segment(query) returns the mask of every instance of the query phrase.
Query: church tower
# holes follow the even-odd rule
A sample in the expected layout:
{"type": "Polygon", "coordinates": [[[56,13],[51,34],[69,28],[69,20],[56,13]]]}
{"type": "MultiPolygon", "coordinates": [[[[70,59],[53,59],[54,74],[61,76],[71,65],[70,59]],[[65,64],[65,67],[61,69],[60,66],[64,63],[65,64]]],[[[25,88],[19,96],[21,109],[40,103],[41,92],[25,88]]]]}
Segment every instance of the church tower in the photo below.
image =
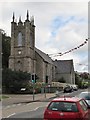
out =
{"type": "Polygon", "coordinates": [[[32,16],[30,20],[29,19],[29,14],[27,10],[27,12],[26,19],[24,23],[22,22],[21,17],[19,17],[19,21],[18,24],[15,20],[14,12],[13,15],[11,25],[11,53],[9,59],[9,68],[13,70],[19,71],[28,72],[32,74],[32,73],[36,73],[36,69],[35,71],[36,66],[35,53],[35,30],[34,19],[32,16]]]}

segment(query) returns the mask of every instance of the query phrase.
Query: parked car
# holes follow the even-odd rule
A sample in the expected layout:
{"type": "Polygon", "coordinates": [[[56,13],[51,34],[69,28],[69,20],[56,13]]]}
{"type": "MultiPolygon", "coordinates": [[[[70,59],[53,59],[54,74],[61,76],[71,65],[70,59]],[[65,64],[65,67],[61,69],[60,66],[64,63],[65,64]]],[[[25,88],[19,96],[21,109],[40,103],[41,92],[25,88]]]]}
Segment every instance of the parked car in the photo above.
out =
{"type": "Polygon", "coordinates": [[[73,87],[72,87],[68,85],[67,84],[64,88],[64,93],[71,92],[73,91],[73,87]]]}
{"type": "Polygon", "coordinates": [[[84,98],[90,107],[90,92],[88,91],[85,92],[81,92],[78,96],[80,98],[84,98]]]}
{"type": "Polygon", "coordinates": [[[75,97],[67,97],[63,96],[65,97],[61,97],[53,99],[49,104],[45,110],[44,115],[44,120],[74,120],[72,119],[77,120],[89,120],[88,113],[89,115],[90,109],[90,108],[84,99],[75,97]]]}
{"type": "Polygon", "coordinates": [[[75,85],[73,85],[73,90],[76,91],[78,90],[78,87],[75,85]]]}

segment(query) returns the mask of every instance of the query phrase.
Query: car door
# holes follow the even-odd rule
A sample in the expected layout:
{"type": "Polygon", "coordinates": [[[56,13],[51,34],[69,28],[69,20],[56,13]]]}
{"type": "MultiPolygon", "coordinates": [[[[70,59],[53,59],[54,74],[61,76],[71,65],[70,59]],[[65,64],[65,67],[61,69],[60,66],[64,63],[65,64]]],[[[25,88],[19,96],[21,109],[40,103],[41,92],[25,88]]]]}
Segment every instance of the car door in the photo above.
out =
{"type": "Polygon", "coordinates": [[[79,100],[80,105],[80,109],[82,116],[83,119],[88,120],[88,113],[89,113],[87,104],[85,100],[81,100],[80,102],[79,100]]]}

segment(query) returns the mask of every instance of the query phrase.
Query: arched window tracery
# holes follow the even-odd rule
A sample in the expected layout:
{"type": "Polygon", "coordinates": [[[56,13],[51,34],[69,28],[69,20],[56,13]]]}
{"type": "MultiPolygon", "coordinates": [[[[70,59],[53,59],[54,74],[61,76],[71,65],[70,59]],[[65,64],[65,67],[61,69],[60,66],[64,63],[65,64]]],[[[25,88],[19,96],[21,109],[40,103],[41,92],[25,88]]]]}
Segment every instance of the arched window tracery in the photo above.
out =
{"type": "Polygon", "coordinates": [[[18,37],[18,46],[22,46],[22,34],[23,33],[19,32],[18,37]]]}

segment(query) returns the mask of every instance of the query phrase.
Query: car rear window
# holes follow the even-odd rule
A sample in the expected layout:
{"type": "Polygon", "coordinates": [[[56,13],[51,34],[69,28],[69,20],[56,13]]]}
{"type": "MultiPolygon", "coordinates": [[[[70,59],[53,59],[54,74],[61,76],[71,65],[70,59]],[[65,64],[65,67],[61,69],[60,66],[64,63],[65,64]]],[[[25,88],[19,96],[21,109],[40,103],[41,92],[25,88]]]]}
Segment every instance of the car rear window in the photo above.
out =
{"type": "Polygon", "coordinates": [[[51,102],[51,103],[48,107],[49,110],[56,111],[69,112],[78,112],[78,109],[76,103],[72,102],[58,102],[54,101],[56,102],[51,102]]]}
{"type": "Polygon", "coordinates": [[[82,100],[79,102],[81,107],[85,112],[88,108],[88,107],[85,101],[83,100],[82,100]]]}

